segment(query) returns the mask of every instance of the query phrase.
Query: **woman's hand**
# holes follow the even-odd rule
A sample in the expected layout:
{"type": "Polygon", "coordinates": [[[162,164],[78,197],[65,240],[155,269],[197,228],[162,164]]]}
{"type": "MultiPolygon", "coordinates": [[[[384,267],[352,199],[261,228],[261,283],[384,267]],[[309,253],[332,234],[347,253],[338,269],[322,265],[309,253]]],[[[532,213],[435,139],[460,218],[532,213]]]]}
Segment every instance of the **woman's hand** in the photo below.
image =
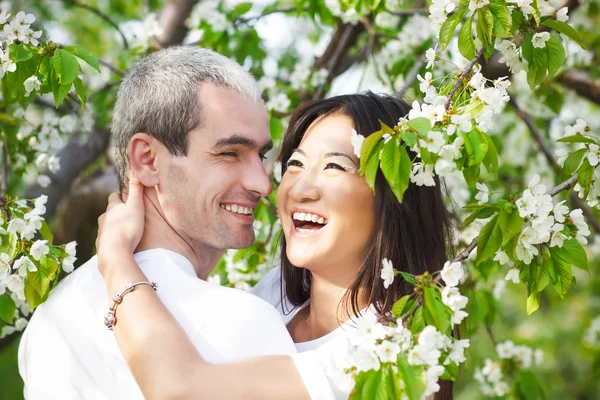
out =
{"type": "Polygon", "coordinates": [[[118,262],[123,256],[128,257],[132,256],[141,239],[144,229],[144,208],[143,193],[144,187],[135,176],[130,176],[128,195],[126,202],[122,201],[119,193],[115,192],[110,195],[106,212],[98,218],[99,230],[96,245],[100,271],[105,278],[112,268],[118,267],[118,262]]]}

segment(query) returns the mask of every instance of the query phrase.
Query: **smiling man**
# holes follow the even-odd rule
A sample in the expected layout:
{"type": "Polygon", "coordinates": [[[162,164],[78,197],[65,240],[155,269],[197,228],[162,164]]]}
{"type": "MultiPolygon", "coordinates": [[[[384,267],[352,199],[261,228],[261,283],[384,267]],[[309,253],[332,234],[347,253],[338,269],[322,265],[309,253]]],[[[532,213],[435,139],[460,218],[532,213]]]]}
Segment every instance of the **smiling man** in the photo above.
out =
{"type": "MultiPolygon", "coordinates": [[[[248,247],[254,242],[253,211],[261,197],[271,193],[271,186],[262,163],[265,154],[271,147],[268,118],[258,86],[252,77],[234,62],[209,50],[193,47],[178,47],[158,51],[139,62],[123,80],[113,114],[112,135],[121,190],[127,187],[129,174],[134,174],[144,187],[143,192],[145,229],[134,257],[149,280],[158,282],[160,298],[182,326],[202,356],[211,363],[225,363],[261,355],[295,353],[295,348],[277,311],[261,299],[247,293],[210,284],[205,279],[226,249],[248,247]]],[[[94,257],[61,282],[34,314],[20,344],[19,365],[27,399],[143,399],[142,394],[120,352],[113,334],[102,322],[108,308],[105,286],[94,257]]],[[[149,285],[143,285],[135,290],[152,290],[149,285]]]]}

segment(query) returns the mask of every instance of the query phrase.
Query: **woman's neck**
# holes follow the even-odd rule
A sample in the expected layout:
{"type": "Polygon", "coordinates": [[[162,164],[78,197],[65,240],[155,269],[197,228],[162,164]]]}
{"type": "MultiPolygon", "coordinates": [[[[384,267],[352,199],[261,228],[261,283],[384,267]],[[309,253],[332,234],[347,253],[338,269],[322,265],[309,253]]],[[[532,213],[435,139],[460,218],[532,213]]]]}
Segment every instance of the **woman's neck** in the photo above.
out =
{"type": "MultiPolygon", "coordinates": [[[[313,273],[311,283],[310,304],[296,315],[288,327],[295,342],[304,342],[314,340],[324,336],[332,332],[352,316],[343,301],[348,290],[349,284],[340,285],[339,282],[333,282],[313,273]]],[[[363,308],[362,303],[359,307],[363,308]]]]}

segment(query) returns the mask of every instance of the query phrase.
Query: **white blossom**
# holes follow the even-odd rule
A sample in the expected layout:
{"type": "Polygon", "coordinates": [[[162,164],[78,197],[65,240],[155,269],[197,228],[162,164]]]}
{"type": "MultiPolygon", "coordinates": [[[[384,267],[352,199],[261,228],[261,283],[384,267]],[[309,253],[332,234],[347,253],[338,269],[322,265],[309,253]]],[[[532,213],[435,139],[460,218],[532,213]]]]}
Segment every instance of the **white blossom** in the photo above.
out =
{"type": "Polygon", "coordinates": [[[475,197],[476,200],[478,200],[478,204],[481,205],[487,203],[489,200],[490,193],[489,190],[485,184],[481,183],[476,183],[476,188],[478,192],[475,197]]]}
{"type": "Polygon", "coordinates": [[[413,169],[410,177],[411,181],[419,186],[435,186],[434,176],[433,171],[433,166],[427,164],[417,163],[413,163],[413,169]]]}
{"type": "Polygon", "coordinates": [[[24,85],[26,92],[25,96],[29,96],[31,92],[39,90],[41,86],[41,83],[36,75],[32,75],[32,76],[28,78],[24,81],[24,85]]]}
{"type": "Polygon", "coordinates": [[[519,275],[520,271],[516,268],[513,268],[509,270],[505,277],[506,282],[507,281],[511,280],[514,283],[520,283],[520,280],[519,275]]]}
{"type": "Polygon", "coordinates": [[[567,16],[568,10],[568,8],[567,7],[563,7],[557,11],[556,14],[556,19],[559,21],[563,22],[567,22],[569,18],[568,14],[567,16]]]}
{"type": "Polygon", "coordinates": [[[488,4],[489,4],[489,0],[470,0],[469,5],[469,10],[471,11],[475,11],[475,10],[483,7],[488,4]]]}
{"type": "Polygon", "coordinates": [[[426,51],[425,55],[427,63],[426,68],[429,69],[433,67],[435,63],[439,58],[439,57],[436,52],[437,48],[437,44],[435,48],[431,48],[426,51]]]}
{"type": "Polygon", "coordinates": [[[49,248],[47,245],[48,240],[39,240],[35,242],[34,242],[30,250],[30,254],[35,260],[39,261],[42,255],[45,255],[49,253],[49,248]]]}
{"type": "Polygon", "coordinates": [[[386,258],[385,257],[382,261],[381,278],[383,281],[384,288],[386,289],[393,283],[394,279],[394,270],[392,262],[386,258]]]}
{"type": "Polygon", "coordinates": [[[453,343],[451,350],[448,356],[444,362],[444,366],[450,363],[450,362],[454,362],[458,365],[466,360],[464,353],[465,349],[470,347],[470,339],[461,339],[463,340],[458,340],[453,343]]]}
{"type": "Polygon", "coordinates": [[[352,131],[351,142],[353,146],[354,154],[360,159],[363,142],[364,144],[365,137],[357,133],[356,129],[352,129],[352,131]]]}
{"type": "Polygon", "coordinates": [[[395,363],[400,352],[400,347],[398,343],[388,340],[384,340],[382,343],[375,346],[375,352],[379,358],[381,362],[390,362],[395,363]]]}
{"type": "Polygon", "coordinates": [[[275,111],[281,113],[286,113],[289,109],[291,102],[287,94],[282,92],[271,98],[266,104],[267,109],[275,111]]]}
{"type": "Polygon", "coordinates": [[[550,33],[548,32],[540,32],[535,34],[534,33],[532,40],[533,46],[537,48],[545,48],[546,44],[546,43],[550,38],[550,33]]]}
{"type": "Polygon", "coordinates": [[[579,135],[583,135],[585,133],[589,130],[589,128],[585,120],[581,119],[577,119],[575,124],[571,126],[566,126],[565,129],[565,136],[579,135]]]}
{"type": "Polygon", "coordinates": [[[447,261],[444,265],[441,271],[441,276],[447,287],[448,286],[453,287],[458,285],[460,281],[464,278],[464,271],[461,262],[455,262],[447,261]]]}
{"type": "Polygon", "coordinates": [[[37,268],[33,262],[26,256],[22,256],[14,262],[13,269],[17,271],[18,275],[19,275],[24,278],[27,276],[27,271],[33,272],[37,272],[37,268]]]}
{"type": "Polygon", "coordinates": [[[427,148],[427,150],[433,153],[437,154],[440,150],[445,143],[446,145],[446,140],[442,132],[436,131],[429,131],[426,137],[420,139],[419,144],[422,148],[427,148]]]}
{"type": "Polygon", "coordinates": [[[586,154],[586,156],[588,160],[590,165],[594,167],[598,165],[600,158],[600,146],[599,146],[595,144],[589,144],[589,150],[586,154]]]}

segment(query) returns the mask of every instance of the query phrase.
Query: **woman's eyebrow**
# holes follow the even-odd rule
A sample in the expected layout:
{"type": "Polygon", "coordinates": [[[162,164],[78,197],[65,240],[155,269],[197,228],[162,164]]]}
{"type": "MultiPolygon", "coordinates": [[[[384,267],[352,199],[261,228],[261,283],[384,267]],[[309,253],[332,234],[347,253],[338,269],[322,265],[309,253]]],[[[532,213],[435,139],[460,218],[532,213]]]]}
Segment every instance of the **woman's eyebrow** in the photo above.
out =
{"type": "Polygon", "coordinates": [[[344,157],[351,161],[354,165],[358,166],[355,160],[351,157],[345,153],[339,152],[329,152],[325,154],[325,157],[344,157]]]}

